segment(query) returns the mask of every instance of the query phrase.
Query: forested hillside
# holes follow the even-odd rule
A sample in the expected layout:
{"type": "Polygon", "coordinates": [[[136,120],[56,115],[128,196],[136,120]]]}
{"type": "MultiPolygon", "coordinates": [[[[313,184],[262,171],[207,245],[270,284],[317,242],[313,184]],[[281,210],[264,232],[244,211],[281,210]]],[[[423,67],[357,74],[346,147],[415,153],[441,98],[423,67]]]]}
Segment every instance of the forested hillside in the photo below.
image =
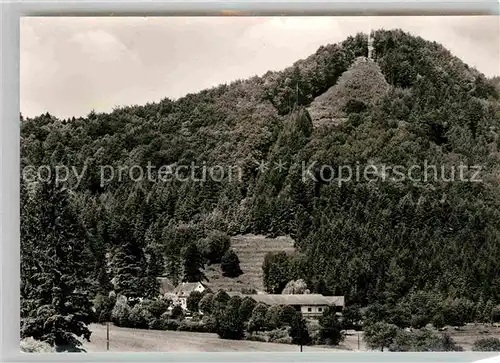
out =
{"type": "MultiPolygon", "coordinates": [[[[90,112],[87,117],[60,120],[49,114],[21,121],[21,167],[64,164],[86,172],[79,185],[75,177],[61,189],[49,182],[34,184],[22,180],[21,232],[23,317],[37,318],[36,308],[53,303],[49,288],[58,285],[63,295],[77,286],[91,298],[97,293],[110,291],[112,278],[119,293],[134,297],[155,295],[157,287],[154,277],[164,274],[177,282],[183,278],[185,252],[215,231],[232,235],[247,233],[292,236],[300,253],[285,261],[286,275],[272,277],[283,287],[289,280],[302,278],[325,293],[345,295],[348,304],[379,306],[382,316],[413,294],[425,294],[441,300],[462,298],[477,304],[500,304],[500,137],[500,106],[498,84],[468,66],[440,45],[400,31],[374,31],[374,60],[363,60],[367,55],[367,35],[359,34],[339,44],[323,46],[314,54],[284,70],[190,94],[176,101],[165,99],[157,103],[119,108],[109,113],[90,112]],[[312,168],[313,177],[303,180],[302,165],[324,165],[423,165],[424,161],[446,171],[446,178],[452,165],[481,165],[481,182],[412,181],[356,181],[340,183],[312,168]],[[121,179],[101,181],[101,166],[147,166],[150,162],[154,176],[160,166],[204,165],[239,166],[244,170],[241,180],[199,181],[191,179],[170,181],[121,179]],[[314,127],[308,109],[314,101],[343,121],[314,127]],[[330,111],[326,93],[332,86],[374,90],[373,103],[365,93],[335,89],[330,111]],[[282,163],[287,167],[259,169],[257,162],[282,163]],[[57,274],[48,274],[46,266],[58,265],[57,274]],[[336,83],[344,75],[353,79],[336,83]]],[[[86,309],[75,303],[71,306],[76,312],[86,309]]]]}

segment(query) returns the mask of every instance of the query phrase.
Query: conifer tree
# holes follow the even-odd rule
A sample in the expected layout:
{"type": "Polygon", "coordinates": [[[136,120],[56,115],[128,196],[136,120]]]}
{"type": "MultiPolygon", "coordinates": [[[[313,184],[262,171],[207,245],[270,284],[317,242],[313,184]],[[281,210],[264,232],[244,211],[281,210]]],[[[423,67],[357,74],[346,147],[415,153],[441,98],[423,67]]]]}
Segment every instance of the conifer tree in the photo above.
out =
{"type": "Polygon", "coordinates": [[[197,247],[195,243],[190,243],[183,251],[182,255],[183,271],[183,282],[199,282],[207,279],[203,272],[204,266],[203,258],[197,247]]]}
{"type": "Polygon", "coordinates": [[[482,315],[484,324],[485,323],[492,323],[492,313],[494,306],[494,305],[491,299],[490,299],[486,302],[482,315]]]}
{"type": "Polygon", "coordinates": [[[293,343],[300,346],[300,351],[302,351],[304,345],[310,344],[312,340],[308,331],[307,324],[300,311],[295,312],[295,317],[292,318],[290,322],[290,334],[293,343]]]}
{"type": "Polygon", "coordinates": [[[113,223],[111,237],[114,248],[113,263],[112,261],[115,290],[116,292],[132,299],[136,299],[140,297],[144,297],[147,285],[146,281],[147,263],[144,251],[144,239],[146,232],[146,216],[147,210],[146,206],[145,193],[141,187],[137,186],[129,193],[124,196],[124,200],[118,198],[113,207],[114,220],[113,223]]]}
{"type": "Polygon", "coordinates": [[[97,293],[102,295],[104,296],[108,296],[111,290],[112,291],[113,290],[113,286],[110,280],[106,265],[104,264],[100,266],[98,274],[97,283],[97,293]]]}
{"type": "Polygon", "coordinates": [[[225,254],[222,259],[221,264],[221,268],[224,276],[234,278],[239,276],[243,273],[240,267],[240,262],[238,257],[233,250],[228,250],[225,254]]]}
{"type": "Polygon", "coordinates": [[[165,260],[165,264],[166,274],[173,284],[176,285],[178,284],[182,277],[181,270],[182,272],[182,265],[181,256],[178,255],[170,252],[166,258],[165,260]]]}
{"type": "Polygon", "coordinates": [[[115,291],[119,294],[123,295],[129,298],[136,298],[144,296],[145,287],[145,260],[143,250],[138,244],[138,242],[128,230],[128,228],[123,228],[120,234],[121,236],[121,244],[116,248],[116,252],[113,257],[113,271],[115,282],[115,291]]]}
{"type": "Polygon", "coordinates": [[[28,254],[22,261],[22,270],[29,271],[29,277],[22,273],[22,293],[22,321],[21,336],[45,341],[60,350],[74,350],[82,344],[76,337],[82,337],[89,340],[91,333],[86,325],[90,322],[91,304],[88,294],[89,286],[85,279],[88,272],[84,258],[86,246],[85,233],[79,222],[70,200],[69,191],[56,183],[54,169],[51,169],[51,179],[47,182],[39,182],[30,198],[23,190],[22,209],[37,218],[27,218],[23,223],[21,235],[22,252],[34,247],[33,255],[28,254]],[[36,254],[36,259],[30,258],[36,254]]]}
{"type": "Polygon", "coordinates": [[[155,247],[149,247],[147,252],[148,256],[147,264],[146,277],[146,296],[150,298],[154,298],[158,296],[159,292],[159,286],[158,277],[162,276],[163,272],[163,260],[161,255],[155,247]]]}
{"type": "Polygon", "coordinates": [[[244,322],[240,313],[239,314],[239,310],[241,303],[241,298],[238,296],[233,296],[228,302],[228,303],[224,310],[220,311],[216,314],[216,331],[220,338],[225,339],[231,339],[238,340],[243,338],[244,334],[244,322]]]}

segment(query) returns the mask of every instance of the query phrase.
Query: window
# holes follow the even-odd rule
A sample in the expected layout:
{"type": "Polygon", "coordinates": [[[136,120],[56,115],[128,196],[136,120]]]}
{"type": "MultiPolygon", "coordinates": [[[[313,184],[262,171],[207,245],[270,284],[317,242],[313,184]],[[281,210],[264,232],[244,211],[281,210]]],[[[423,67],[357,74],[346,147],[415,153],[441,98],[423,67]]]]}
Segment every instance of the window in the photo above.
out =
{"type": "Polygon", "coordinates": [[[311,312],[312,310],[312,308],[310,307],[308,307],[308,312],[311,312]]]}
{"type": "Polygon", "coordinates": [[[322,308],[320,306],[318,309],[319,312],[322,312],[322,308]]]}

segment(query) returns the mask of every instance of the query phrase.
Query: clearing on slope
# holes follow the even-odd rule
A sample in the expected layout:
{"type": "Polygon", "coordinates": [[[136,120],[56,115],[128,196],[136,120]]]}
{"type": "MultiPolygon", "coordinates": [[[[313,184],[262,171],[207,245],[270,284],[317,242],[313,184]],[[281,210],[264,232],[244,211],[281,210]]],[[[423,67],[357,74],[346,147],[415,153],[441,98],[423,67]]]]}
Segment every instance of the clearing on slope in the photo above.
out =
{"type": "Polygon", "coordinates": [[[342,74],[337,83],[315,99],[308,108],[314,126],[317,127],[325,125],[337,125],[346,120],[349,112],[358,112],[367,107],[375,103],[388,91],[390,87],[376,62],[370,59],[363,57],[359,57],[347,71],[342,74]]]}
{"type": "Polygon", "coordinates": [[[269,252],[278,252],[283,251],[289,253],[295,252],[293,239],[287,236],[282,236],[274,238],[270,238],[260,235],[250,235],[239,235],[231,238],[231,248],[235,251],[239,258],[241,267],[243,274],[236,278],[230,278],[222,276],[220,265],[214,265],[208,266],[205,272],[209,280],[207,284],[214,292],[221,288],[227,291],[240,291],[243,289],[254,289],[260,292],[264,291],[262,266],[265,256],[269,252]]]}

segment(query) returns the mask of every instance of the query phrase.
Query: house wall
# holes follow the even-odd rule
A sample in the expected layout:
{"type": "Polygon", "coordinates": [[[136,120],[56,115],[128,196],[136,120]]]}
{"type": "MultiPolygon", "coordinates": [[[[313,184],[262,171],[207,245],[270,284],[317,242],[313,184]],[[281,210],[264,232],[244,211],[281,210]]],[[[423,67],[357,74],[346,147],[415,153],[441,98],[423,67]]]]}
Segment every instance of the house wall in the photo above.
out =
{"type": "Polygon", "coordinates": [[[206,288],[202,285],[200,284],[193,290],[200,292],[200,293],[204,291],[205,289],[206,288]]]}
{"type": "MultiPolygon", "coordinates": [[[[187,310],[187,301],[188,295],[176,295],[174,299],[173,297],[173,304],[175,305],[179,305],[185,310],[187,310]]],[[[201,284],[197,284],[199,285],[192,291],[196,291],[201,293],[207,289],[201,284]]]]}
{"type": "Polygon", "coordinates": [[[187,308],[187,297],[182,297],[176,296],[172,298],[172,304],[173,306],[178,305],[182,307],[185,311],[187,308]]]}
{"type": "Polygon", "coordinates": [[[187,298],[185,297],[180,297],[178,300],[180,306],[185,310],[187,310],[187,298]]]}
{"type": "Polygon", "coordinates": [[[301,307],[301,311],[304,316],[311,315],[322,315],[327,306],[325,304],[324,306],[320,305],[302,305],[301,307]]]}

